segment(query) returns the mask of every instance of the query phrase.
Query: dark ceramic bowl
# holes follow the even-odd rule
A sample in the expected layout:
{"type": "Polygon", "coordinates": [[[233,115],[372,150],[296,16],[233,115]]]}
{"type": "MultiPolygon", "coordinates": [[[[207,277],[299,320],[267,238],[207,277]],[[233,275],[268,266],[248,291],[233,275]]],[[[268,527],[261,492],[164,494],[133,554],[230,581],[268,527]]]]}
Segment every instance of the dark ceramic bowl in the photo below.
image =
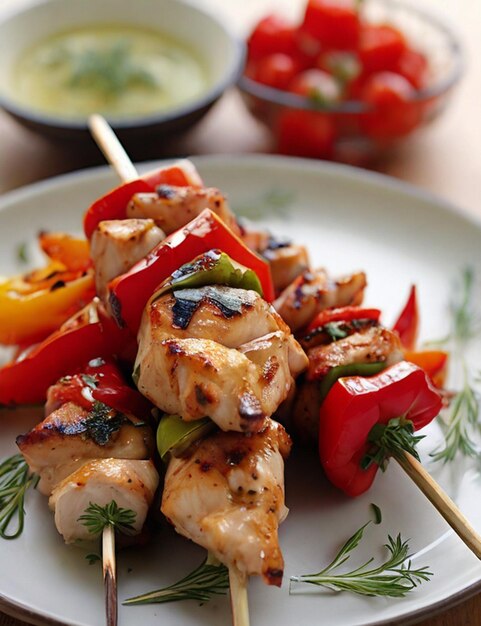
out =
{"type": "Polygon", "coordinates": [[[56,33],[83,25],[126,24],[158,31],[188,45],[202,61],[207,70],[208,78],[205,91],[194,100],[184,105],[167,110],[143,115],[120,118],[106,117],[120,139],[128,145],[137,144],[144,139],[171,135],[185,130],[200,120],[227,88],[236,83],[242,70],[244,59],[244,45],[217,18],[182,0],[75,0],[44,0],[21,6],[3,14],[0,18],[0,40],[2,44],[2,57],[0,61],[0,105],[24,126],[50,137],[70,140],[91,141],[86,119],[74,120],[40,112],[34,105],[27,107],[16,102],[10,84],[10,77],[17,61],[23,52],[36,43],[56,33]]]}

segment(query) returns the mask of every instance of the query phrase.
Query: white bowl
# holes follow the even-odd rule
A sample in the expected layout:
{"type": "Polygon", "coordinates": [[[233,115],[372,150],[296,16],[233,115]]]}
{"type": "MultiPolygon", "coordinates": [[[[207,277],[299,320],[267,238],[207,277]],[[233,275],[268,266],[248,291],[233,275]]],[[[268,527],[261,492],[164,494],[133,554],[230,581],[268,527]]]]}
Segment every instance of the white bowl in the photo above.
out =
{"type": "Polygon", "coordinates": [[[12,10],[0,14],[0,38],[2,53],[0,57],[0,105],[24,125],[42,133],[57,137],[83,139],[89,136],[86,120],[73,120],[45,113],[17,103],[11,92],[10,81],[11,72],[24,51],[47,37],[75,27],[98,24],[126,24],[158,31],[186,44],[199,56],[208,72],[208,83],[204,92],[193,101],[171,110],[123,119],[108,118],[110,123],[123,141],[130,142],[155,133],[170,134],[187,128],[200,119],[229,86],[236,82],[241,72],[244,58],[244,45],[217,18],[182,0],[45,0],[14,6],[12,10]]]}

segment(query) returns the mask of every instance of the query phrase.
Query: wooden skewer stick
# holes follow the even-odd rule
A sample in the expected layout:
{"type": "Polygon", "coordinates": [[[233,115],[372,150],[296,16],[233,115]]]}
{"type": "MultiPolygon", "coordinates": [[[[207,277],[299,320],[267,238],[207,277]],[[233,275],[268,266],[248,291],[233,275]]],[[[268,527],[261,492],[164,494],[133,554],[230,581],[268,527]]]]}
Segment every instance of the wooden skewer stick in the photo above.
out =
{"type": "MultiPolygon", "coordinates": [[[[106,120],[97,113],[89,117],[89,127],[93,137],[103,153],[106,159],[112,166],[122,181],[127,182],[138,177],[137,171],[120,142],[106,120]]],[[[247,586],[248,578],[234,566],[230,566],[229,571],[230,591],[233,626],[249,626],[249,616],[247,586]]],[[[109,609],[112,598],[109,592],[108,579],[106,573],[108,569],[108,564],[106,565],[107,552],[105,551],[106,535],[107,527],[103,536],[104,552],[103,550],[104,579],[106,583],[107,617],[107,626],[112,626],[113,622],[109,622],[109,609]]],[[[115,557],[114,538],[112,532],[112,538],[108,538],[110,555],[113,560],[113,579],[111,584],[115,585],[115,612],[117,604],[117,600],[115,576],[115,557]]]]}
{"type": "Polygon", "coordinates": [[[232,618],[233,626],[249,626],[250,622],[249,618],[248,597],[248,593],[247,588],[248,578],[245,574],[241,573],[235,565],[231,565],[229,569],[230,595],[231,600],[232,618]]]}
{"type": "Polygon", "coordinates": [[[393,457],[418,487],[434,506],[469,549],[481,560],[481,537],[471,525],[456,505],[416,458],[406,451],[397,451],[393,457]]]}
{"type": "Polygon", "coordinates": [[[88,123],[91,133],[106,159],[112,166],[118,175],[122,182],[128,182],[139,177],[136,169],[119,140],[105,118],[98,114],[94,114],[89,117],[88,123]]]}
{"type": "MultiPolygon", "coordinates": [[[[138,177],[136,169],[113,131],[105,119],[97,114],[91,115],[88,122],[91,133],[107,160],[115,170],[122,182],[128,182],[138,177]]],[[[113,526],[109,525],[104,528],[102,536],[102,553],[104,586],[105,590],[106,626],[117,626],[118,612],[118,601],[116,571],[115,542],[115,534],[113,526]]]]}
{"type": "Polygon", "coordinates": [[[115,532],[113,526],[109,524],[104,528],[102,536],[102,546],[103,574],[105,594],[106,622],[106,626],[117,626],[118,610],[117,593],[116,570],[115,541],[115,532]]]}

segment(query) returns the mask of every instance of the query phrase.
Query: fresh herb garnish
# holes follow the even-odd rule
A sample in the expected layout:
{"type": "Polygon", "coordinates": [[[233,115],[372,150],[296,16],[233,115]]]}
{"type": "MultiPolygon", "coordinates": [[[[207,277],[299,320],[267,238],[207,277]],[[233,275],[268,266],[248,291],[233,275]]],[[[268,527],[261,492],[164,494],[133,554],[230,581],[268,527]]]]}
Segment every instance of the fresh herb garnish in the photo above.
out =
{"type": "Polygon", "coordinates": [[[384,546],[388,551],[388,556],[384,562],[377,566],[368,568],[375,558],[371,558],[362,565],[342,574],[335,571],[350,559],[352,553],[358,546],[362,540],[365,529],[371,522],[369,521],[353,534],[341,548],[329,565],[318,573],[291,577],[290,592],[292,594],[292,583],[305,583],[323,587],[335,591],[346,591],[367,596],[403,597],[410,591],[422,583],[429,580],[433,574],[425,566],[414,570],[410,559],[408,542],[403,540],[399,533],[395,539],[388,534],[388,542],[384,546]]]}
{"type": "Polygon", "coordinates": [[[229,574],[227,568],[213,557],[210,554],[199,566],[186,576],[174,584],[167,587],[131,598],[123,602],[124,605],[132,605],[174,602],[184,600],[194,600],[204,603],[209,601],[213,596],[226,594],[229,587],[229,574]]]}
{"type": "Polygon", "coordinates": [[[479,419],[481,404],[479,396],[473,384],[464,356],[464,352],[469,342],[481,333],[481,316],[475,307],[475,274],[472,267],[467,267],[462,270],[461,277],[455,282],[453,295],[449,306],[450,320],[450,332],[443,338],[429,343],[433,345],[443,346],[451,350],[451,358],[454,366],[461,370],[462,378],[462,387],[454,396],[451,401],[449,411],[445,410],[441,415],[439,422],[444,434],[445,440],[444,446],[434,450],[431,455],[434,461],[450,462],[454,460],[458,454],[469,457],[479,457],[479,451],[473,437],[476,431],[481,430],[479,419]]]}
{"type": "Polygon", "coordinates": [[[348,331],[343,328],[343,322],[329,322],[322,327],[323,331],[327,334],[332,341],[336,341],[344,338],[348,336],[348,331]]]}
{"type": "Polygon", "coordinates": [[[431,455],[434,461],[441,461],[444,463],[453,461],[458,453],[470,457],[478,457],[478,451],[475,443],[472,438],[472,432],[480,427],[478,419],[480,408],[480,401],[479,396],[469,382],[469,378],[466,366],[463,364],[463,388],[455,395],[450,408],[449,415],[444,419],[442,414],[439,422],[444,432],[445,442],[444,446],[440,449],[436,449],[431,455]]]}
{"type": "Polygon", "coordinates": [[[392,419],[386,424],[376,423],[369,432],[368,441],[371,445],[367,452],[362,459],[360,464],[363,469],[368,469],[372,463],[376,463],[382,471],[386,470],[388,460],[390,456],[395,456],[397,451],[402,450],[406,451],[419,460],[419,456],[415,447],[425,436],[414,435],[414,427],[413,422],[402,417],[392,419]]]}
{"type": "Polygon", "coordinates": [[[30,474],[28,466],[21,454],[17,454],[7,459],[0,464],[0,536],[4,539],[16,539],[22,532],[24,527],[25,511],[24,506],[25,494],[30,487],[36,487],[39,477],[34,474],[30,474]]]}
{"type": "Polygon", "coordinates": [[[111,526],[116,530],[125,534],[129,534],[135,530],[133,524],[135,523],[136,513],[132,510],[119,507],[113,499],[111,502],[104,506],[99,505],[91,502],[83,514],[78,519],[88,530],[92,535],[98,535],[102,533],[105,527],[111,526]]]}
{"type": "Polygon", "coordinates": [[[131,56],[129,43],[124,40],[120,40],[107,49],[101,50],[90,49],[71,56],[72,72],[68,83],[70,87],[82,89],[94,89],[102,92],[107,96],[117,96],[132,86],[137,86],[149,88],[157,88],[158,84],[153,74],[149,72],[140,65],[133,62],[131,56]]]}
{"type": "Polygon", "coordinates": [[[93,565],[98,562],[101,561],[102,561],[102,557],[99,555],[94,553],[90,553],[85,556],[85,558],[88,562],[89,565],[93,565]]]}
{"type": "Polygon", "coordinates": [[[475,275],[472,267],[467,267],[462,270],[461,277],[454,282],[453,295],[449,304],[450,324],[450,329],[448,334],[444,337],[440,339],[427,342],[427,345],[432,345],[452,347],[456,350],[462,349],[468,341],[477,336],[481,331],[481,315],[475,311],[474,300],[475,275]]]}
{"type": "Polygon", "coordinates": [[[288,219],[290,215],[290,211],[295,199],[295,193],[291,190],[276,188],[266,191],[263,196],[255,201],[239,205],[235,209],[235,213],[243,217],[253,220],[259,220],[269,215],[276,215],[284,219],[288,219]]]}
{"type": "Polygon", "coordinates": [[[21,242],[17,247],[16,253],[17,261],[22,264],[26,264],[29,262],[28,251],[27,243],[25,242],[21,242]]]}
{"type": "Polygon", "coordinates": [[[90,412],[83,425],[85,435],[90,438],[99,445],[105,445],[109,442],[112,435],[120,429],[122,425],[129,421],[126,416],[101,402],[95,402],[90,412]]]}
{"type": "Polygon", "coordinates": [[[381,524],[382,520],[382,512],[380,508],[380,507],[373,503],[371,503],[370,506],[373,512],[374,518],[374,523],[377,525],[381,524]]]}

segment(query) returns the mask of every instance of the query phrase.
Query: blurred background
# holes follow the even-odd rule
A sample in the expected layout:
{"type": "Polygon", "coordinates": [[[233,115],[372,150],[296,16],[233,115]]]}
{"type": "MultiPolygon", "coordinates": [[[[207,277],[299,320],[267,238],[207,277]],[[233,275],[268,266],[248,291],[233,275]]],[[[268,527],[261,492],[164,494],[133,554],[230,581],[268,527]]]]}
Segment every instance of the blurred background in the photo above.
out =
{"type": "MultiPolygon", "coordinates": [[[[439,15],[458,35],[463,45],[466,63],[464,76],[452,95],[452,100],[443,115],[405,140],[392,152],[375,165],[375,169],[403,179],[432,191],[466,209],[479,212],[481,145],[481,69],[479,59],[481,55],[481,3],[477,0],[418,0],[416,5],[439,15]]],[[[137,160],[143,160],[191,154],[220,153],[269,152],[273,150],[272,140],[267,130],[249,114],[236,88],[231,88],[200,123],[183,136],[170,138],[166,141],[146,141],[135,149],[133,156],[137,160]]],[[[102,163],[102,158],[94,146],[72,146],[53,143],[47,139],[24,128],[0,110],[0,193],[30,182],[67,171],[102,163]]],[[[300,14],[305,4],[303,0],[191,0],[196,4],[224,19],[241,37],[245,37],[256,22],[266,13],[274,12],[293,17],[300,14]]],[[[0,12],[21,5],[23,0],[0,0],[0,12]]]]}

